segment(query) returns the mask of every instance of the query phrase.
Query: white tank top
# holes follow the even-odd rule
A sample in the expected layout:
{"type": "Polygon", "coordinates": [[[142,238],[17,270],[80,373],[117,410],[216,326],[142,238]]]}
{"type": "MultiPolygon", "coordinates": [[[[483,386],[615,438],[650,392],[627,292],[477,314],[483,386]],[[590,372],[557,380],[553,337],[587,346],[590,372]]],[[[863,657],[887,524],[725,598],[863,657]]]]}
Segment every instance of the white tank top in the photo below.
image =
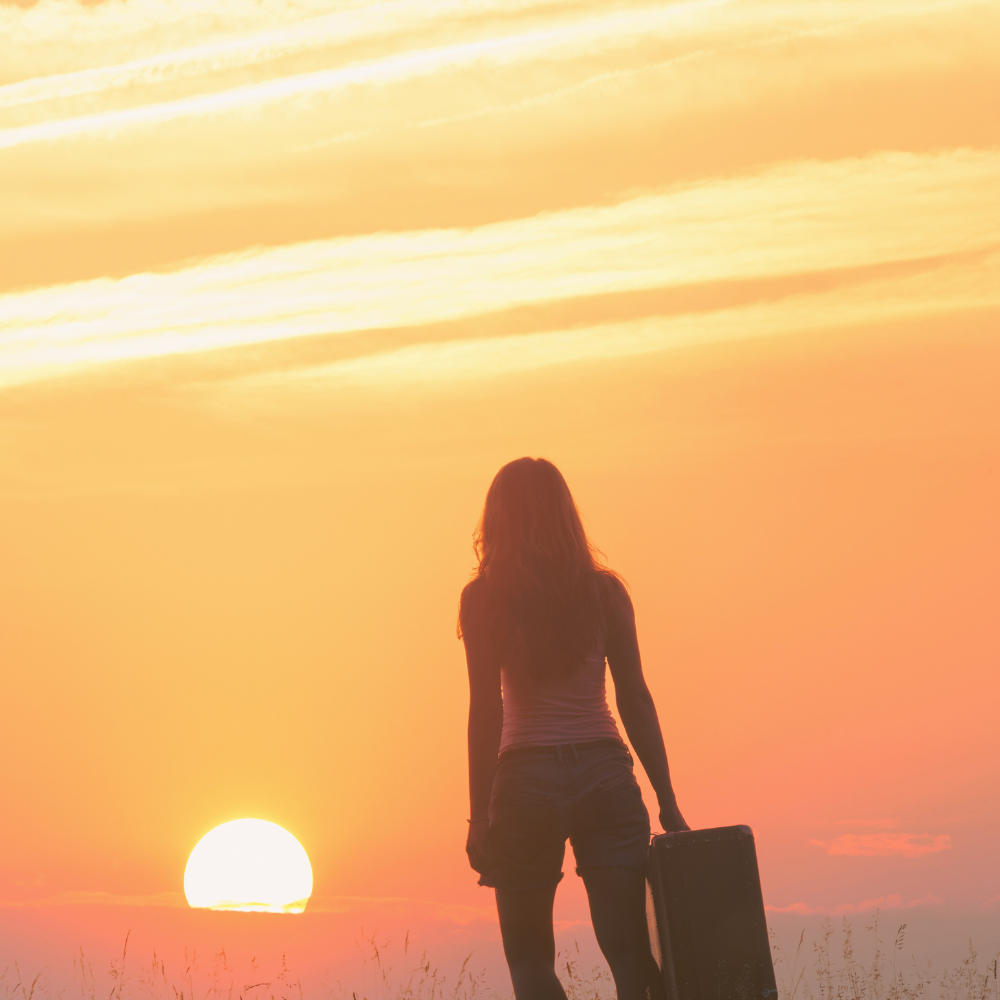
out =
{"type": "Polygon", "coordinates": [[[503,707],[503,724],[500,750],[525,745],[551,745],[577,743],[606,738],[621,739],[607,703],[605,678],[606,674],[605,649],[606,631],[602,629],[596,650],[568,677],[553,678],[542,683],[520,671],[510,671],[501,667],[503,707]]]}

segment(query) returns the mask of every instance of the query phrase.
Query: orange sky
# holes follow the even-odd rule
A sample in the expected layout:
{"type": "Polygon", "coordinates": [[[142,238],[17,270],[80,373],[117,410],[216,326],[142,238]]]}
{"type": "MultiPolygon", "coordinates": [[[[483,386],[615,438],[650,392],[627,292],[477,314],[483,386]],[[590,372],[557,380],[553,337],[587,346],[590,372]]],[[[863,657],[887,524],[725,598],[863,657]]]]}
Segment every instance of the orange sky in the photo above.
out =
{"type": "MultiPolygon", "coordinates": [[[[464,863],[466,685],[461,645],[454,637],[458,593],[472,568],[471,533],[492,474],[507,459],[544,454],[564,470],[593,539],[632,586],[647,675],[660,709],[680,803],[693,826],[749,822],[757,834],[765,898],[776,922],[885,909],[910,921],[963,920],[986,942],[1000,937],[997,595],[1000,578],[1000,24],[995,3],[730,0],[630,4],[496,1],[212,4],[43,0],[32,7],[0,5],[0,650],[4,697],[4,814],[0,827],[0,960],[69,952],[86,937],[102,949],[128,924],[164,945],[277,925],[194,921],[180,894],[186,855],[208,828],[242,815],[271,819],[295,833],[313,859],[315,896],[299,928],[302,963],[313,963],[356,925],[422,928],[447,957],[467,946],[497,963],[489,899],[464,863]]],[[[557,903],[564,935],[579,934],[586,903],[570,878],[557,903]]]]}

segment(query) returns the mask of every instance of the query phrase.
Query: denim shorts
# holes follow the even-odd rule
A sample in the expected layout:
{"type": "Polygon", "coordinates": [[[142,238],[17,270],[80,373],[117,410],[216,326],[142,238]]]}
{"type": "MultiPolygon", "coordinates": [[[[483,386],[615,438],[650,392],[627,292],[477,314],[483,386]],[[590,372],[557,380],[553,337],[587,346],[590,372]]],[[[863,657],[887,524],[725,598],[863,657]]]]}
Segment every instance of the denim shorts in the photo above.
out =
{"type": "Polygon", "coordinates": [[[507,889],[526,889],[556,885],[563,877],[562,868],[566,839],[570,840],[576,858],[578,874],[590,867],[618,867],[645,871],[651,824],[634,775],[631,755],[625,744],[609,740],[593,745],[579,744],[556,747],[519,747],[501,754],[490,799],[487,850],[491,863],[478,882],[483,886],[507,889]]]}

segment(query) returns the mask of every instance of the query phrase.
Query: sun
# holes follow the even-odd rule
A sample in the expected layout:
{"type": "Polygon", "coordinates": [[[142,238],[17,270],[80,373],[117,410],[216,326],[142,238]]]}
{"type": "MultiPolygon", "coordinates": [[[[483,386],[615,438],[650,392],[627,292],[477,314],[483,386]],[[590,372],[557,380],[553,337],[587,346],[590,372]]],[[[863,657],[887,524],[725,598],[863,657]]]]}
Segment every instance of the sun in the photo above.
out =
{"type": "Polygon", "coordinates": [[[306,852],[293,835],[276,824],[259,819],[245,818],[224,823],[207,833],[192,850],[184,873],[184,892],[190,907],[224,910],[289,913],[303,913],[312,891],[313,883],[312,869],[306,852]]]}

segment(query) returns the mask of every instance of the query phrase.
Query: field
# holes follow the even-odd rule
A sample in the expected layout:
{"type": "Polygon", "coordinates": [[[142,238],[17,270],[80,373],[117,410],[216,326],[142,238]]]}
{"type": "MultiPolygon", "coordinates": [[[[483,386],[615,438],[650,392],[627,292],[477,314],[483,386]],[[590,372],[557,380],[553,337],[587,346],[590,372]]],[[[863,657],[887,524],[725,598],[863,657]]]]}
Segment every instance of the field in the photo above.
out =
{"type": "MultiPolygon", "coordinates": [[[[356,944],[362,956],[362,982],[325,981],[317,989],[305,988],[284,957],[271,968],[255,960],[237,969],[222,949],[205,962],[186,950],[182,961],[170,965],[156,952],[144,960],[130,953],[127,938],[120,955],[96,962],[82,950],[72,959],[76,987],[82,1000],[293,1000],[314,996],[330,1000],[490,1000],[511,996],[506,987],[498,990],[475,966],[471,954],[457,970],[439,969],[425,952],[418,957],[409,937],[395,951],[375,936],[362,933],[356,944]]],[[[772,947],[780,1000],[998,1000],[998,948],[982,954],[970,940],[968,955],[951,968],[935,968],[909,953],[906,946],[907,923],[900,924],[888,933],[877,912],[858,931],[846,916],[839,925],[825,920],[820,938],[807,940],[805,930],[790,948],[771,930],[772,947]],[[862,962],[856,953],[862,948],[873,956],[862,962]]],[[[578,949],[558,953],[557,966],[569,1000],[614,1000],[615,986],[606,967],[582,968],[578,949]]],[[[23,971],[16,961],[0,969],[0,1000],[39,1000],[50,997],[75,998],[75,993],[54,984],[49,971],[23,971]]]]}

